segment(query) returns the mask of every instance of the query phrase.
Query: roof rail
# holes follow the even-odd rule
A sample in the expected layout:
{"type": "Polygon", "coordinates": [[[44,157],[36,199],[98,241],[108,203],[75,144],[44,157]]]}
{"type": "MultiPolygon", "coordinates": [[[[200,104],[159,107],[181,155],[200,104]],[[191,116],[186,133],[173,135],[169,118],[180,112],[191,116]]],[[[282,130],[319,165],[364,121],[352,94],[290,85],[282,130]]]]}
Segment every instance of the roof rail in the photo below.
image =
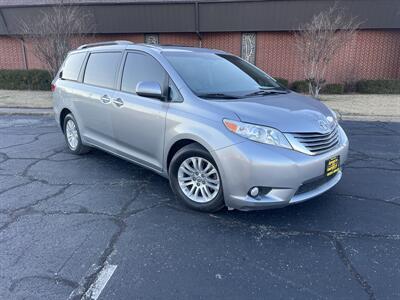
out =
{"type": "Polygon", "coordinates": [[[177,44],[157,44],[162,47],[164,46],[167,47],[183,47],[181,48],[187,47],[196,48],[196,46],[187,45],[177,44]]]}
{"type": "Polygon", "coordinates": [[[77,48],[78,50],[83,49],[100,46],[104,46],[119,45],[127,45],[134,44],[134,43],[129,41],[123,40],[119,40],[115,41],[109,41],[105,42],[91,43],[82,45],[77,48]]]}

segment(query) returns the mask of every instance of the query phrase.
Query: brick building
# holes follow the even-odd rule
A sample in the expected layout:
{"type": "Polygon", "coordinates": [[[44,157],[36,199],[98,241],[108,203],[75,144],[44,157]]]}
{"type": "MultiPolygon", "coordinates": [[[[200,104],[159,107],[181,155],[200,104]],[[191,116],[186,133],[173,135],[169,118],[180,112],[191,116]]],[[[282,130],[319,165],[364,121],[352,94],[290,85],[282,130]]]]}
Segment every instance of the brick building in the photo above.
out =
{"type": "MultiPolygon", "coordinates": [[[[79,5],[94,17],[95,33],[88,41],[125,40],[141,43],[179,44],[221,49],[241,56],[254,63],[272,76],[285,78],[291,81],[304,79],[303,72],[295,49],[293,32],[303,23],[309,21],[312,15],[334,4],[332,0],[272,0],[268,1],[222,0],[166,0],[162,1],[114,0],[63,0],[74,5],[79,5]]],[[[343,47],[330,66],[327,76],[328,82],[343,82],[361,79],[400,79],[400,0],[347,0],[340,3],[348,13],[362,21],[361,29],[355,38],[343,47]]],[[[38,21],[39,12],[47,9],[59,1],[53,0],[0,0],[0,69],[24,69],[43,68],[43,64],[32,54],[31,41],[21,38],[20,25],[21,19],[26,23],[38,21]]]]}

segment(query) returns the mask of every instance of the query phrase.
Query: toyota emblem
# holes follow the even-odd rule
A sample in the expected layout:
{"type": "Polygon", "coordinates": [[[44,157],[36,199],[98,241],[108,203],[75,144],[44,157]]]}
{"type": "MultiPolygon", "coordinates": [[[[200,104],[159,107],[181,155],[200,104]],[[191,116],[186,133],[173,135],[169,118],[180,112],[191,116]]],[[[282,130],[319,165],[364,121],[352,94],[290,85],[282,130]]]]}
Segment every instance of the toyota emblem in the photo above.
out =
{"type": "Polygon", "coordinates": [[[318,121],[320,127],[324,132],[329,131],[329,125],[327,121],[321,119],[321,120],[318,121]]]}

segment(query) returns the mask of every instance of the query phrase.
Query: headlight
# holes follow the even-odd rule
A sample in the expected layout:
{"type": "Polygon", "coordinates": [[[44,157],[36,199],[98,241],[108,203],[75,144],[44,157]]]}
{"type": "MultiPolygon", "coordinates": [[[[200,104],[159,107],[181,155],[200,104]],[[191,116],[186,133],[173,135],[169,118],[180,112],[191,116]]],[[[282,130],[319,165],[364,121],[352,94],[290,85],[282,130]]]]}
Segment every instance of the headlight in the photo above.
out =
{"type": "Polygon", "coordinates": [[[223,121],[226,128],[232,132],[237,134],[245,138],[261,143],[273,145],[290,149],[292,149],[291,145],[283,134],[278,130],[273,128],[262,126],[246,123],[224,119],[223,121]]]}

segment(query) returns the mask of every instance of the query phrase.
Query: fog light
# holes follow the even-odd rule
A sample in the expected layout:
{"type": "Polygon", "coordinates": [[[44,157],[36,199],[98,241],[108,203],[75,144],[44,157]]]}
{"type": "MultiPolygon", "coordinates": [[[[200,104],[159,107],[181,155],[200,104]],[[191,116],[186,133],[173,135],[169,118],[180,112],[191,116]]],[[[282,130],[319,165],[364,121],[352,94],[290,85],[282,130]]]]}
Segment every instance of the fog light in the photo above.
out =
{"type": "Polygon", "coordinates": [[[257,197],[259,193],[259,188],[257,187],[252,187],[254,188],[250,189],[250,195],[253,197],[257,197]]]}

